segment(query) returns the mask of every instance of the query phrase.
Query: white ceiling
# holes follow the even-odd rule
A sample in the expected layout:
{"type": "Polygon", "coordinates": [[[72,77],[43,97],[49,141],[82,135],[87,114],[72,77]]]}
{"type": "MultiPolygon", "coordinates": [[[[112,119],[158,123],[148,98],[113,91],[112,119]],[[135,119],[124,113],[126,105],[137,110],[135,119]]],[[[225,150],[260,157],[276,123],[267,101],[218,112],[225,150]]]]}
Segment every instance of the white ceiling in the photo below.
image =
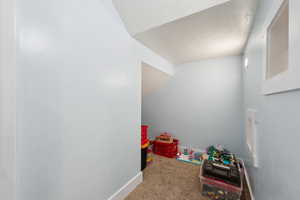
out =
{"type": "Polygon", "coordinates": [[[242,53],[250,31],[258,0],[233,0],[227,1],[199,0],[118,0],[114,0],[116,6],[127,28],[132,35],[143,44],[171,62],[177,64],[224,56],[237,55],[242,53]],[[210,6],[207,2],[213,2],[210,6]]]}
{"type": "Polygon", "coordinates": [[[228,0],[113,0],[114,4],[121,16],[127,28],[131,35],[135,35],[150,29],[175,20],[209,8],[230,1],[228,0]]]}
{"type": "Polygon", "coordinates": [[[167,82],[171,77],[171,76],[149,65],[145,63],[142,63],[142,95],[143,97],[151,93],[160,88],[165,84],[167,83],[167,82]]]}

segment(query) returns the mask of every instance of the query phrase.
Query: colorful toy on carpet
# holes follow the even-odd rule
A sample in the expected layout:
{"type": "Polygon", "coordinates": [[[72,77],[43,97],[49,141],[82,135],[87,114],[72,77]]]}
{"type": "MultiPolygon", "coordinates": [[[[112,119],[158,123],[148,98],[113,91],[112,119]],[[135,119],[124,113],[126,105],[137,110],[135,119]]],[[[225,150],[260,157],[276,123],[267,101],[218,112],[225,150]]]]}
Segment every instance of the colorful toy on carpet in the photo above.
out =
{"type": "Polygon", "coordinates": [[[184,148],[183,153],[179,152],[177,155],[177,160],[185,162],[194,164],[199,165],[203,164],[202,163],[202,161],[201,157],[202,153],[200,152],[195,152],[192,150],[187,149],[189,148],[184,148]]]}
{"type": "Polygon", "coordinates": [[[147,151],[147,166],[150,166],[153,162],[153,149],[152,151],[153,147],[153,141],[150,140],[149,144],[150,142],[150,144],[147,151]]]}

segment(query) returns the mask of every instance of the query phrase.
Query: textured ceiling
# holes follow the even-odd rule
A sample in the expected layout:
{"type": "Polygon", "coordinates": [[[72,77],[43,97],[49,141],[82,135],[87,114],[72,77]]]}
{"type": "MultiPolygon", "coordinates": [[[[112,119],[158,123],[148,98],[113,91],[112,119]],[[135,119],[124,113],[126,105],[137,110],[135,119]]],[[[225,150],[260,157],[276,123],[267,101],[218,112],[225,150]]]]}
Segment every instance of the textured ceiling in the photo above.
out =
{"type": "Polygon", "coordinates": [[[180,19],[136,35],[134,37],[146,46],[175,64],[189,62],[218,57],[241,54],[248,38],[255,12],[257,0],[232,0],[232,1],[180,19]]]}
{"type": "Polygon", "coordinates": [[[250,32],[257,5],[257,0],[232,0],[228,1],[206,0],[150,0],[113,0],[130,34],[139,41],[158,54],[174,64],[178,64],[225,56],[238,55],[242,53],[250,32]]]}

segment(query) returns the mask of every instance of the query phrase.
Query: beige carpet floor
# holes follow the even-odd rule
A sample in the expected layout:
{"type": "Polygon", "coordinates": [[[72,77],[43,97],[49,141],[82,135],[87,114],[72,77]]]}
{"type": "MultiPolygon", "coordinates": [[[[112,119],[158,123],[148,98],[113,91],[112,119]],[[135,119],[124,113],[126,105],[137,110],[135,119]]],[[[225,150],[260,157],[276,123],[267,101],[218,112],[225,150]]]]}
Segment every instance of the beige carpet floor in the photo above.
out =
{"type": "MultiPolygon", "coordinates": [[[[169,159],[164,157],[156,156],[155,154],[153,164],[148,167],[144,171],[144,180],[125,200],[209,200],[205,197],[201,196],[200,191],[200,181],[198,176],[199,174],[200,167],[195,165],[178,161],[175,159],[169,159]]],[[[249,199],[244,197],[243,197],[242,200],[249,199]]]]}

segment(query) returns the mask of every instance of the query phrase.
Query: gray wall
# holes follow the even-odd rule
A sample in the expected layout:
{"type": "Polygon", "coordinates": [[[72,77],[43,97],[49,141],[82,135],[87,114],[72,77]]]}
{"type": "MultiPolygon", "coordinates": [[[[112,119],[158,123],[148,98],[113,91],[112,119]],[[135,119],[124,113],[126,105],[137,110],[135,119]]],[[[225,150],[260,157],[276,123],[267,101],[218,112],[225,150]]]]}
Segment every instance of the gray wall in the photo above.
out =
{"type": "MultiPolygon", "coordinates": [[[[265,20],[272,7],[273,0],[261,0],[260,6],[254,27],[245,55],[249,60],[249,69],[244,74],[245,108],[253,108],[258,110],[258,150],[259,168],[252,168],[252,162],[248,163],[256,200],[281,200],[285,199],[292,200],[299,200],[300,186],[299,182],[300,174],[299,166],[300,164],[299,136],[300,124],[300,92],[296,91],[268,96],[261,95],[261,89],[263,61],[262,52],[265,44],[262,40],[260,33],[265,20]]],[[[294,30],[300,29],[300,18],[296,18],[296,13],[299,13],[300,5],[299,0],[290,0],[291,6],[291,19],[296,26],[294,30]]],[[[296,34],[294,31],[290,34],[296,34]]]]}
{"type": "Polygon", "coordinates": [[[14,25],[15,17],[15,2],[10,0],[0,0],[0,71],[0,200],[15,200],[15,192],[16,176],[15,172],[16,162],[16,145],[15,147],[16,139],[16,78],[15,55],[15,23],[14,25]]]}
{"type": "Polygon", "coordinates": [[[181,65],[177,67],[175,75],[171,79],[166,85],[153,93],[143,97],[142,106],[142,120],[144,124],[150,125],[150,132],[153,137],[164,131],[172,133],[180,140],[182,144],[196,148],[204,149],[210,144],[222,144],[234,151],[243,155],[242,148],[243,121],[242,108],[242,84],[241,57],[235,56],[209,60],[181,65]]]}
{"type": "Polygon", "coordinates": [[[17,159],[17,200],[106,200],[140,171],[140,103],[141,91],[140,76],[141,70],[133,50],[134,42],[124,28],[117,14],[113,12],[111,1],[97,0],[43,0],[39,1],[33,0],[17,0],[17,39],[18,43],[17,54],[17,159]]]}

